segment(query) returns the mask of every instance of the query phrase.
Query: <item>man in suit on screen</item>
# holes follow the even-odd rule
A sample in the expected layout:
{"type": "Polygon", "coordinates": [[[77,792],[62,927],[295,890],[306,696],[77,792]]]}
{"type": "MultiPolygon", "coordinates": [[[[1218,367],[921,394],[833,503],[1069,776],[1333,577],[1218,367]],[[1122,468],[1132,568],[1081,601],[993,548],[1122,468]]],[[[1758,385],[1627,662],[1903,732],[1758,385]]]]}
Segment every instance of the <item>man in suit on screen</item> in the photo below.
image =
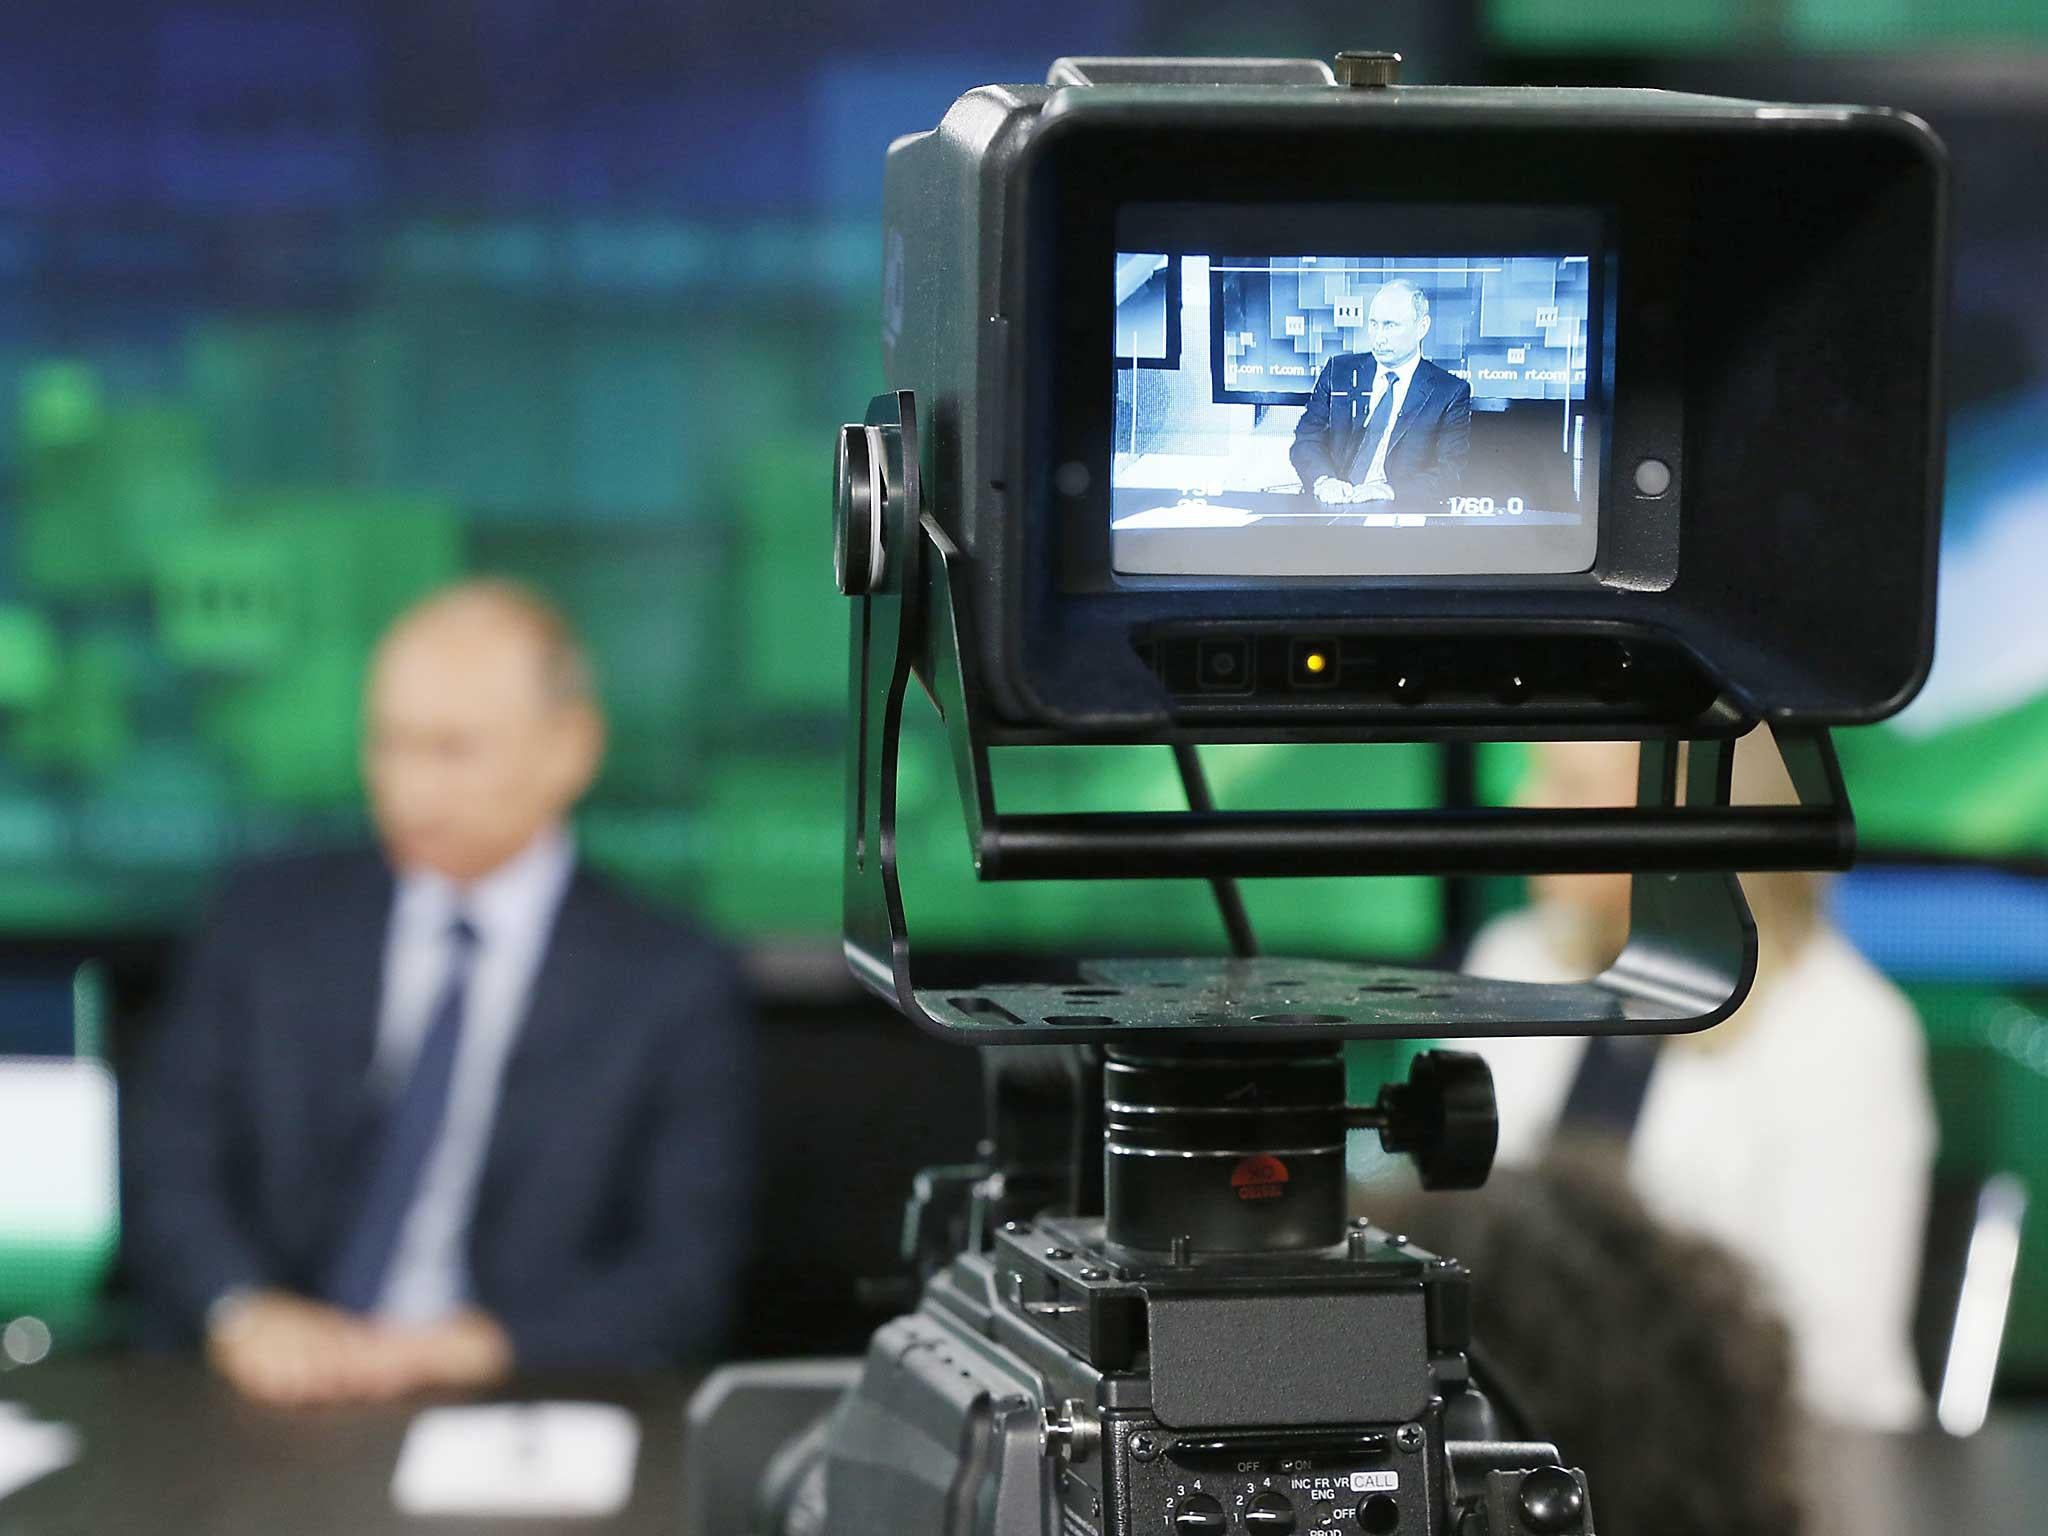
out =
{"type": "Polygon", "coordinates": [[[558,614],[524,588],[481,580],[443,591],[403,616],[379,645],[368,687],[363,765],[381,851],[301,856],[254,869],[232,882],[199,943],[136,1081],[129,1256],[154,1335],[201,1341],[214,1365],[247,1394],[279,1403],[381,1399],[424,1388],[484,1386],[527,1364],[659,1364],[714,1348],[731,1299],[744,1242],[752,1095],[748,1006],[733,958],[689,926],[643,907],[582,866],[566,817],[598,771],[605,735],[584,654],[558,614]]]}
{"type": "Polygon", "coordinates": [[[1366,316],[1370,353],[1338,353],[1323,367],[1297,426],[1290,456],[1303,487],[1328,507],[1395,502],[1418,511],[1431,508],[1458,489],[1469,449],[1471,386],[1419,354],[1431,324],[1429,298],[1407,280],[1395,279],[1380,287],[1366,316]]]}

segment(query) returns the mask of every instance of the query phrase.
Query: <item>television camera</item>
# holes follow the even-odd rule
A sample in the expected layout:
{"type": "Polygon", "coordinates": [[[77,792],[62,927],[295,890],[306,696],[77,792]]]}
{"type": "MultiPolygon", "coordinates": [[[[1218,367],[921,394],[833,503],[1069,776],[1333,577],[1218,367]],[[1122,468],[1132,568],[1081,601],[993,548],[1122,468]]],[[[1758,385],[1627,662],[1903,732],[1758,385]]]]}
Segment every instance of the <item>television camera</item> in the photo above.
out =
{"type": "Polygon", "coordinates": [[[835,575],[853,605],[844,948],[856,977],[920,1027],[986,1051],[990,1133],[981,1162],[921,1178],[905,1233],[923,1294],[855,1363],[735,1367],[712,1377],[693,1407],[686,1488],[700,1536],[923,1532],[983,1536],[1559,1536],[1595,1529],[1586,1481],[1489,1383],[1462,1266],[1346,1216],[1346,1132],[1369,1128],[1436,1189],[1483,1182],[1496,1141],[1492,1082],[1477,1056],[1432,1049],[1371,1104],[1346,1104],[1343,1041],[1697,1031],[1729,1015],[1750,986],[1757,945],[1734,871],[1842,867],[1854,830],[1827,728],[1884,718],[1911,698],[1929,666],[1940,455],[1937,362],[1944,295],[1942,151],[1916,119],[1875,109],[1789,106],[1647,91],[1401,87],[1388,54],[1310,60],[1061,59],[1043,85],[983,86],[889,151],[883,233],[883,393],[836,444],[835,575]],[[1225,958],[1071,959],[1029,976],[938,977],[912,951],[896,864],[896,753],[914,680],[942,716],[980,879],[1206,879],[1231,942],[1225,958]],[[1635,875],[1627,948],[1587,984],[1523,985],[1357,961],[1260,956],[1234,882],[1244,878],[1622,871],[1635,875]],[[1571,739],[1642,742],[1635,809],[1218,809],[1198,753],[1207,744],[1571,739]],[[998,809],[990,754],[1014,745],[1170,748],[1187,794],[1186,812],[1017,814],[998,809]],[[1800,795],[1794,807],[1731,805],[1734,740],[1768,725],[1800,795]]]}

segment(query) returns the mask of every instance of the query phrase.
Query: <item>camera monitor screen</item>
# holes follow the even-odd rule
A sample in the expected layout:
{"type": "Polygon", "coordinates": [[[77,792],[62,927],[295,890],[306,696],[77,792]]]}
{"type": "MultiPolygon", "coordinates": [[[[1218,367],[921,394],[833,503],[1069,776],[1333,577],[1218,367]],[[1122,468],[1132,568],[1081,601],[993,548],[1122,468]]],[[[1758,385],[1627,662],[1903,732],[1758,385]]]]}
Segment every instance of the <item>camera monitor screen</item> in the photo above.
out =
{"type": "Polygon", "coordinates": [[[1594,240],[1567,250],[1505,248],[1309,254],[1218,246],[1210,250],[1122,251],[1116,256],[1117,346],[1111,489],[1112,566],[1122,575],[1282,578],[1566,573],[1587,570],[1595,554],[1603,463],[1602,282],[1594,240]]]}

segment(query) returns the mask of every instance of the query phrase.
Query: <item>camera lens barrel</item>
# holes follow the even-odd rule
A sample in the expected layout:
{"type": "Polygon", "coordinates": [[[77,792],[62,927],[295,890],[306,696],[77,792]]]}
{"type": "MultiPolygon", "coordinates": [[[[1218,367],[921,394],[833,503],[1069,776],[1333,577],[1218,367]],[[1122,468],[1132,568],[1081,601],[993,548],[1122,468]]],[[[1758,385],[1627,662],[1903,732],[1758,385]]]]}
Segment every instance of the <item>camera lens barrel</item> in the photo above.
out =
{"type": "Polygon", "coordinates": [[[1111,1047],[1105,1061],[1105,1210],[1109,1242],[1136,1251],[1172,1253],[1180,1239],[1191,1253],[1282,1253],[1333,1246],[1344,1239],[1345,1079],[1341,1045],[1276,1043],[1271,1045],[1178,1046],[1169,1052],[1111,1047]]]}

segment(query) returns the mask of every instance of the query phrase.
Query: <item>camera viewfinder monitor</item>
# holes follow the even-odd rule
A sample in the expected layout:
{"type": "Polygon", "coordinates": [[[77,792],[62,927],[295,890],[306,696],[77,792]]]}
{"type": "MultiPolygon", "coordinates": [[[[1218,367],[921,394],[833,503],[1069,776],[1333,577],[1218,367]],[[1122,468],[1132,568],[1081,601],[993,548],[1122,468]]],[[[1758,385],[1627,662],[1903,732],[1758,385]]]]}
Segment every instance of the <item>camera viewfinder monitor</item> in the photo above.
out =
{"type": "Polygon", "coordinates": [[[1884,717],[1910,697],[1927,663],[1938,490],[1941,149],[1920,124],[1894,114],[1669,95],[1168,82],[987,86],[956,101],[941,129],[896,142],[885,183],[882,340],[885,378],[915,401],[926,509],[950,547],[973,665],[964,682],[1005,732],[1129,740],[1288,728],[1432,740],[1434,732],[1728,731],[1751,719],[1838,725],[1884,717]],[[1291,660],[1302,643],[1334,644],[1339,665],[1303,677],[1291,660]],[[1210,652],[1233,658],[1227,677],[1203,669],[1210,652]]]}
{"type": "Polygon", "coordinates": [[[1310,209],[1135,207],[1118,219],[1110,563],[1119,577],[1525,576],[1584,572],[1595,562],[1606,473],[1609,304],[1614,278],[1596,210],[1393,207],[1348,211],[1338,229],[1310,209]]]}

